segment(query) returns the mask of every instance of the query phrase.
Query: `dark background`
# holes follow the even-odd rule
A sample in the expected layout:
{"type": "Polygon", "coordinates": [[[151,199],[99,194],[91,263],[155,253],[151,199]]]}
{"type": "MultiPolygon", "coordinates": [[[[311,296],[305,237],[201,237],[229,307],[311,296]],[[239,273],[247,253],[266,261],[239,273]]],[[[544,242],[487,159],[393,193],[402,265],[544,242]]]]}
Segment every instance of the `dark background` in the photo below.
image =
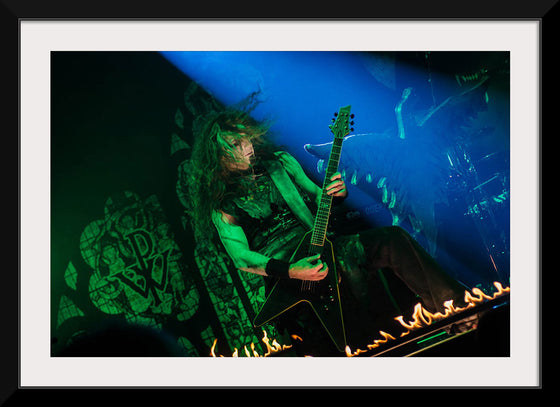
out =
{"type": "MultiPolygon", "coordinates": [[[[135,191],[141,198],[155,193],[169,215],[177,215],[178,209],[175,188],[177,169],[170,157],[170,139],[175,127],[174,117],[189,80],[157,53],[115,52],[73,53],[55,52],[51,54],[52,67],[52,136],[51,152],[52,258],[52,306],[55,313],[63,275],[70,256],[78,250],[77,243],[84,227],[94,219],[101,218],[106,199],[124,190],[135,191]]],[[[79,254],[70,257],[79,260],[79,254]]]]}

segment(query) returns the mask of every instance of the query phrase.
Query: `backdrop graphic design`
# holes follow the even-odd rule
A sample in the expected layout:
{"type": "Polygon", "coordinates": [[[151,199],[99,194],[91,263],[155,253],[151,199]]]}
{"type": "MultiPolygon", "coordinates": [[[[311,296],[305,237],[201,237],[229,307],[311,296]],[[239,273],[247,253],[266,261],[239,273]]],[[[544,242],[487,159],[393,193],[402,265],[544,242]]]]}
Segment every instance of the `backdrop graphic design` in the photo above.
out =
{"type": "Polygon", "coordinates": [[[149,328],[170,338],[174,354],[188,356],[208,356],[216,339],[215,351],[227,355],[252,344],[255,353],[265,354],[266,348],[261,340],[265,334],[270,338],[278,336],[273,327],[253,328],[251,320],[264,297],[263,277],[237,272],[229,259],[213,242],[194,235],[191,226],[188,186],[191,123],[196,109],[207,109],[211,100],[156,53],[126,53],[54,53],[52,57],[53,69],[53,173],[52,317],[51,324],[53,357],[92,334],[98,335],[104,326],[137,326],[149,328]],[[169,78],[164,90],[160,91],[161,77],[169,78]]]}

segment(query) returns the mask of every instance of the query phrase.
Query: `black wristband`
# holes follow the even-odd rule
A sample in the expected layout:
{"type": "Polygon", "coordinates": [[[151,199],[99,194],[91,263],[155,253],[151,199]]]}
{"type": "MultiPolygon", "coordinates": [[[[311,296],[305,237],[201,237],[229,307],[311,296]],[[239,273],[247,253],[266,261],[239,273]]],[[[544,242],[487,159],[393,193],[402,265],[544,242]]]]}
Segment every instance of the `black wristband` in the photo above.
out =
{"type": "Polygon", "coordinates": [[[265,270],[266,274],[271,277],[280,278],[289,278],[289,268],[290,264],[287,262],[275,259],[270,259],[266,265],[265,270]]]}

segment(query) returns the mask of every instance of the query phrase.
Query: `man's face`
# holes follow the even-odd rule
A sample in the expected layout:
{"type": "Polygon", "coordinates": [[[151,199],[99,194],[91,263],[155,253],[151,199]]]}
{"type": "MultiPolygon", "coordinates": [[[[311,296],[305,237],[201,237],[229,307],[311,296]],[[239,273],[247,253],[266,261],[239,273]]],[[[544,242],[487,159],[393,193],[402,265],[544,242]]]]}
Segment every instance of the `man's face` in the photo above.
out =
{"type": "Polygon", "coordinates": [[[251,167],[251,160],[254,156],[254,152],[253,145],[250,140],[242,133],[238,134],[227,134],[221,137],[226,144],[223,148],[227,151],[223,159],[228,169],[233,170],[245,170],[251,167]]]}

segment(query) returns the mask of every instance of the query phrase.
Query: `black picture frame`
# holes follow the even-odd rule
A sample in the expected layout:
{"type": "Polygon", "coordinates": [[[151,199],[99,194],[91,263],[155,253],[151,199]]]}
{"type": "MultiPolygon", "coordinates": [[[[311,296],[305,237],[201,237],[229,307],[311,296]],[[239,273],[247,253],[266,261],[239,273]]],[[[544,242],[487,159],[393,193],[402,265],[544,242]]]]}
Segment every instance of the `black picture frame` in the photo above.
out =
{"type": "MultiPolygon", "coordinates": [[[[18,151],[18,198],[19,192],[19,84],[14,78],[19,78],[19,22],[28,19],[53,20],[86,20],[93,19],[132,20],[202,19],[206,20],[223,19],[234,19],[280,20],[289,19],[305,20],[328,19],[359,20],[379,19],[388,20],[514,20],[537,19],[541,25],[541,69],[541,105],[540,109],[541,125],[546,124],[545,113],[551,114],[555,107],[554,100],[558,85],[552,78],[552,69],[557,33],[558,0],[549,0],[536,2],[471,0],[466,4],[441,0],[418,2],[410,0],[369,5],[364,12],[358,4],[343,10],[328,7],[318,10],[314,7],[302,8],[301,4],[287,12],[288,4],[284,3],[280,12],[274,7],[268,9],[262,5],[242,5],[232,3],[223,5],[194,6],[188,2],[158,1],[155,5],[149,2],[100,0],[93,2],[22,0],[0,0],[0,25],[3,54],[4,90],[0,94],[3,99],[3,117],[10,126],[3,141],[17,142],[15,148],[4,151],[18,151]],[[542,86],[543,79],[547,80],[546,87],[542,86]]],[[[21,255],[18,242],[18,261],[16,265],[3,273],[3,293],[0,297],[0,301],[4,310],[3,339],[0,349],[0,404],[11,405],[23,405],[38,396],[43,403],[52,401],[60,405],[64,398],[50,391],[20,389],[19,381],[19,290],[14,289],[19,286],[19,259],[21,255]]],[[[541,384],[537,389],[543,390],[542,353],[540,358],[541,384]]],[[[76,404],[76,399],[66,398],[69,404],[76,404]]],[[[540,147],[542,163],[542,145],[543,139],[541,130],[540,147]]]]}

